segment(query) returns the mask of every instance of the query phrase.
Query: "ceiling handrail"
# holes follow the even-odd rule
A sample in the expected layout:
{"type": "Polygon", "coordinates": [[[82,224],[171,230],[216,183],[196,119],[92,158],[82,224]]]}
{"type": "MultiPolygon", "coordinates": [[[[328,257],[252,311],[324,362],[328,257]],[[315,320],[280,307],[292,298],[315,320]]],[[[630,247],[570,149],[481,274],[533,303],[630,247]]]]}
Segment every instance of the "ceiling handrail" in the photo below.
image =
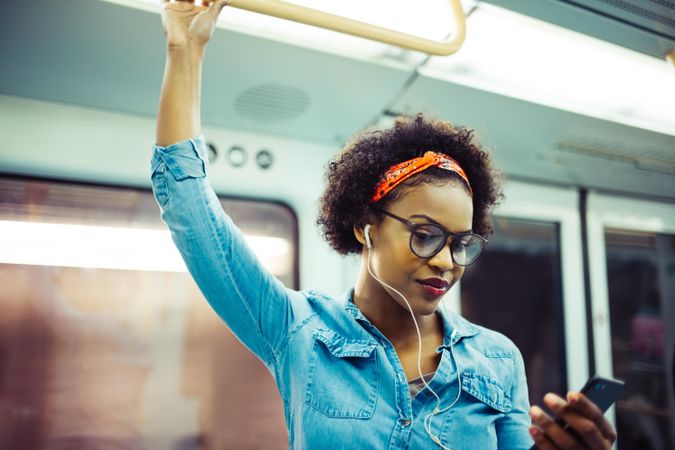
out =
{"type": "MultiPolygon", "coordinates": [[[[451,38],[444,42],[435,41],[408,34],[306,7],[278,0],[229,0],[228,6],[323,28],[388,44],[433,55],[448,56],[458,51],[464,42],[466,31],[465,17],[460,0],[449,0],[452,12],[453,26],[453,34],[451,38]]],[[[212,3],[212,0],[197,0],[207,4],[212,3]]]]}
{"type": "Polygon", "coordinates": [[[670,64],[673,69],[675,69],[675,49],[672,49],[665,57],[666,59],[670,64]]]}

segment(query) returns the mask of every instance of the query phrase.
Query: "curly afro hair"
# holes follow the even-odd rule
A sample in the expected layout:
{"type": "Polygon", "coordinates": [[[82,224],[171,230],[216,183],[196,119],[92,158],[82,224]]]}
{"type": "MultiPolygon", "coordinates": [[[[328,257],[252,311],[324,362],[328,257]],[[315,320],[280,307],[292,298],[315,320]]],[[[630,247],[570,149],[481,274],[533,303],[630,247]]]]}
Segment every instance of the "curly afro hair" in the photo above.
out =
{"type": "MultiPolygon", "coordinates": [[[[371,216],[382,220],[381,214],[374,210],[370,200],[381,177],[391,166],[421,155],[423,151],[430,150],[449,155],[456,160],[465,171],[473,191],[473,232],[486,237],[493,231],[489,211],[503,197],[500,186],[501,175],[492,167],[490,155],[473,142],[474,131],[463,127],[456,128],[448,122],[425,118],[421,113],[413,117],[398,117],[392,128],[384,130],[364,130],[352,137],[343,150],[329,163],[326,174],[327,186],[321,198],[319,216],[317,222],[330,245],[341,254],[360,253],[362,245],[354,236],[353,226],[365,226],[371,216]]],[[[409,178],[375,204],[381,209],[403,196],[407,188],[424,183],[442,184],[452,181],[466,187],[457,174],[434,166],[409,178]]]]}

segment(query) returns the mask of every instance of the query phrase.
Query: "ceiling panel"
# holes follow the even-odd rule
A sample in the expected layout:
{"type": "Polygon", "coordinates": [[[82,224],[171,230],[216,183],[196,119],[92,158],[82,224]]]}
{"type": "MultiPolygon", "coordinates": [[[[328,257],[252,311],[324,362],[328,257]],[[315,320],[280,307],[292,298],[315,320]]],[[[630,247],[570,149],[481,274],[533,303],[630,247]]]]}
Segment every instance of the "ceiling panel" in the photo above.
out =
{"type": "MultiPolygon", "coordinates": [[[[164,63],[164,40],[158,14],[95,0],[34,0],[29,2],[15,2],[9,10],[0,16],[0,93],[145,115],[155,115],[164,63]]],[[[368,63],[226,30],[218,29],[208,48],[203,77],[203,120],[205,124],[327,142],[341,142],[352,133],[373,121],[396,94],[409,76],[409,70],[368,63]]]]}

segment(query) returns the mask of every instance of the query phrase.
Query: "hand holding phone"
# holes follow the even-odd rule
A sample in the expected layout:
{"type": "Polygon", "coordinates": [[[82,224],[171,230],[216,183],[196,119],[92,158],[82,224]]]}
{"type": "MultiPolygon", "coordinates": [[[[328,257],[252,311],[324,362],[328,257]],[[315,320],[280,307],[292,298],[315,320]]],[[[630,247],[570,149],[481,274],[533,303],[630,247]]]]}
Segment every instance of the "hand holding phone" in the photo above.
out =
{"type": "MultiPolygon", "coordinates": [[[[604,414],[609,407],[617,400],[623,390],[624,386],[624,381],[600,377],[594,374],[585,384],[580,391],[585,397],[597,406],[600,411],[604,414]]],[[[554,422],[559,428],[561,428],[579,442],[584,442],[584,439],[572,427],[559,417],[554,422]]],[[[538,449],[536,445],[531,449],[538,449]]],[[[552,422],[549,417],[548,422],[552,422]]]]}

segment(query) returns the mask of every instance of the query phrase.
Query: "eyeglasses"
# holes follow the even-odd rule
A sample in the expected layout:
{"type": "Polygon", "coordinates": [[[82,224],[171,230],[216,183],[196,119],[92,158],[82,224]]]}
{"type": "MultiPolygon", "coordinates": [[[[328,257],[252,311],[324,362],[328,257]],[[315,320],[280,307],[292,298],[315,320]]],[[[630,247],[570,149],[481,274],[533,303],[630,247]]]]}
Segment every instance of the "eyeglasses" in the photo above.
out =
{"type": "Polygon", "coordinates": [[[473,233],[455,233],[448,231],[439,225],[431,223],[415,223],[402,218],[382,209],[374,208],[375,210],[384,214],[404,224],[410,231],[410,248],[413,253],[420,258],[430,258],[436,255],[445,247],[448,237],[452,237],[450,245],[452,261],[459,266],[468,266],[477,260],[488,241],[481,236],[473,233]]]}

